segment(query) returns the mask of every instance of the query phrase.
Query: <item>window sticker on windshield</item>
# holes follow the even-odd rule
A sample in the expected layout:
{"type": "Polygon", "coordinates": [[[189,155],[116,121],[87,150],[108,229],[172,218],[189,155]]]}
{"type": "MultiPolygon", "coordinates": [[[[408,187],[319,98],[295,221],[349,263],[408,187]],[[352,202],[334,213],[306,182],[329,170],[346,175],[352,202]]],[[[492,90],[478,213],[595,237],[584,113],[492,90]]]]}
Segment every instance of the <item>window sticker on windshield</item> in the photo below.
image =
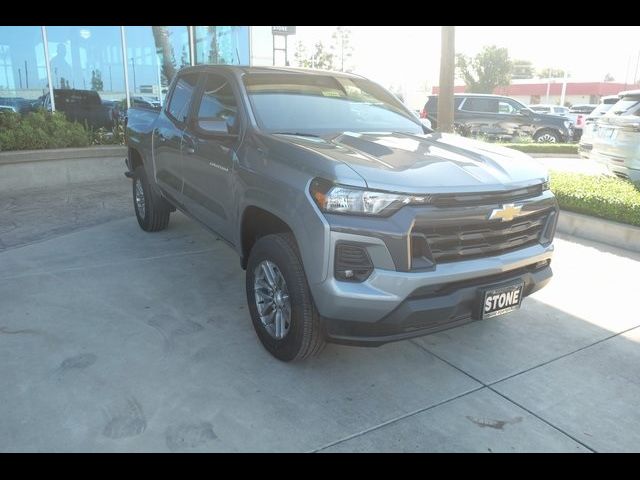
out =
{"type": "Polygon", "coordinates": [[[322,93],[323,96],[339,97],[343,96],[339,91],[335,90],[323,90],[322,93]]]}

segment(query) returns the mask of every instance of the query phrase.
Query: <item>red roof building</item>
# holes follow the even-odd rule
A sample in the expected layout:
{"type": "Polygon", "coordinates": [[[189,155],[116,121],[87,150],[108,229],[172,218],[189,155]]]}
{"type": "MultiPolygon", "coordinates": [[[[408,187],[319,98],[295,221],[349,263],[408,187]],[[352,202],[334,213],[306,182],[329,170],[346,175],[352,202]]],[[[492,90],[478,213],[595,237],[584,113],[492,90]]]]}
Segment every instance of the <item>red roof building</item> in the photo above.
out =
{"type": "MultiPolygon", "coordinates": [[[[496,88],[493,93],[514,98],[526,104],[533,104],[544,103],[559,104],[562,92],[563,79],[552,79],[548,82],[540,79],[530,80],[516,80],[509,86],[496,88]]],[[[640,88],[639,86],[617,82],[592,82],[568,81],[565,94],[565,103],[571,104],[584,103],[597,103],[602,96],[613,95],[625,90],[640,88]]],[[[465,85],[457,85],[453,88],[455,93],[465,93],[465,85]]],[[[433,86],[432,94],[439,94],[439,87],[433,86]]]]}

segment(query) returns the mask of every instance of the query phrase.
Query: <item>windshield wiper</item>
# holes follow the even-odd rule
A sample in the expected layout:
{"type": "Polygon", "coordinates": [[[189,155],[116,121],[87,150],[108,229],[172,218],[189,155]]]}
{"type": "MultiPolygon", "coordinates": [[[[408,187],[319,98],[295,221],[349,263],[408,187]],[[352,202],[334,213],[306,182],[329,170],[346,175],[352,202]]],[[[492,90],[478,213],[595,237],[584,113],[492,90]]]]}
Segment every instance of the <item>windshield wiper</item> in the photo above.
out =
{"type": "Polygon", "coordinates": [[[320,136],[315,134],[310,133],[294,132],[275,132],[272,134],[285,135],[300,136],[307,137],[311,137],[320,138],[320,136]]]}

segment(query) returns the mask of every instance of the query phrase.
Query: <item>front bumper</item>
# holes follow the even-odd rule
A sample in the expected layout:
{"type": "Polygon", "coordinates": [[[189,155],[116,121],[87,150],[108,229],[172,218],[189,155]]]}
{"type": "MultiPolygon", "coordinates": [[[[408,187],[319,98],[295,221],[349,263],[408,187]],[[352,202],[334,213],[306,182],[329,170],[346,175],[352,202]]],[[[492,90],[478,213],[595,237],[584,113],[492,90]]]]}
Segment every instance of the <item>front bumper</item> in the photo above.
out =
{"type": "Polygon", "coordinates": [[[377,346],[390,342],[426,335],[472,322],[479,318],[478,312],[481,302],[480,293],[482,289],[499,284],[506,284],[520,280],[524,281],[524,293],[525,297],[545,286],[551,278],[552,272],[548,262],[544,262],[544,266],[537,267],[533,264],[499,274],[468,280],[445,283],[435,286],[419,288],[414,291],[391,312],[375,322],[351,321],[329,318],[323,318],[327,340],[334,343],[363,346],[377,346]]]}

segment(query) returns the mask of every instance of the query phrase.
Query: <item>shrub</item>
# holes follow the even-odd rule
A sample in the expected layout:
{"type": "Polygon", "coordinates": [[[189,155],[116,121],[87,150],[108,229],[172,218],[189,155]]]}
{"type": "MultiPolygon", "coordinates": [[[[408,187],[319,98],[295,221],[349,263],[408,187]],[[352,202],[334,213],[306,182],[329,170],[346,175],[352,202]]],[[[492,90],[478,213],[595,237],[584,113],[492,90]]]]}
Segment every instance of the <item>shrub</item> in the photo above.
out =
{"type": "Polygon", "coordinates": [[[551,189],[555,194],[562,209],[594,216],[622,223],[640,226],[640,184],[634,184],[629,181],[615,177],[604,176],[598,176],[561,172],[552,172],[550,178],[551,189]]]}
{"type": "Polygon", "coordinates": [[[89,145],[89,137],[83,126],[77,123],[68,121],[62,112],[48,112],[40,110],[23,115],[12,112],[0,112],[0,151],[73,147],[83,147],[89,145]]]}

